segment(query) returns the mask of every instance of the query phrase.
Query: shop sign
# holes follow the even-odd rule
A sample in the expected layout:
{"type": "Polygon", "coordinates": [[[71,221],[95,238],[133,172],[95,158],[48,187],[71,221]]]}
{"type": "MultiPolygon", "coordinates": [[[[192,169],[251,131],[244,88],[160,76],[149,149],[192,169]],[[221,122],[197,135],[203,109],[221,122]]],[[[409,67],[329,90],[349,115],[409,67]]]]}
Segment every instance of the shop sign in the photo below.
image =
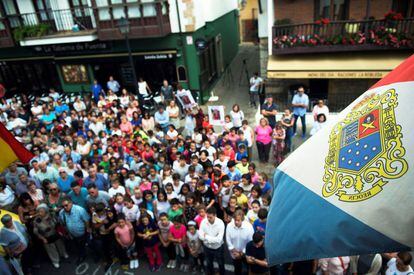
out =
{"type": "Polygon", "coordinates": [[[167,59],[171,59],[175,56],[172,54],[148,54],[143,56],[144,60],[160,60],[167,59]]]}
{"type": "Polygon", "coordinates": [[[110,47],[109,43],[103,42],[89,43],[88,42],[84,43],[64,44],[58,45],[52,45],[38,46],[34,47],[34,51],[39,52],[50,54],[61,54],[85,52],[96,52],[105,51],[110,49],[110,47]]]}
{"type": "Polygon", "coordinates": [[[269,78],[284,79],[282,78],[289,79],[348,79],[379,79],[385,76],[389,71],[341,71],[319,72],[315,72],[309,71],[311,72],[289,71],[268,71],[267,76],[269,78]]]}

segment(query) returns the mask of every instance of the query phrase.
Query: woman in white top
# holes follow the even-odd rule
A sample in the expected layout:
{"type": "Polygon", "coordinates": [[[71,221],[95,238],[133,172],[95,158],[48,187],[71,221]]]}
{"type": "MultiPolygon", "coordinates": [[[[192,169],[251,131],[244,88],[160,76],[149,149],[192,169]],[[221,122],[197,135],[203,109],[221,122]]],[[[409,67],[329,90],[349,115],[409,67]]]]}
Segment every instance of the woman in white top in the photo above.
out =
{"type": "Polygon", "coordinates": [[[314,119],[314,121],[317,121],[317,116],[320,114],[324,114],[326,118],[328,118],[329,112],[329,108],[325,105],[323,100],[318,100],[318,104],[313,107],[313,111],[312,112],[314,119]]]}
{"type": "Polygon", "coordinates": [[[142,96],[148,96],[149,93],[151,93],[151,90],[148,85],[146,81],[144,81],[142,77],[140,77],[138,83],[139,94],[142,96]]]}
{"type": "Polygon", "coordinates": [[[169,115],[170,121],[175,127],[177,130],[180,126],[179,113],[179,109],[174,100],[169,101],[169,105],[166,109],[166,110],[169,115]]]}
{"type": "Polygon", "coordinates": [[[326,124],[326,118],[325,114],[322,113],[317,115],[317,121],[314,122],[312,129],[310,133],[311,137],[312,136],[322,129],[326,124]]]}
{"type": "Polygon", "coordinates": [[[84,102],[82,101],[81,101],[80,97],[77,97],[75,103],[73,105],[74,108],[78,113],[82,111],[86,110],[86,106],[84,102]]]}
{"type": "Polygon", "coordinates": [[[108,101],[112,103],[114,101],[118,99],[117,95],[111,90],[108,90],[108,94],[107,97],[108,101]]]}
{"type": "Polygon", "coordinates": [[[232,120],[233,124],[233,127],[235,127],[238,129],[242,126],[242,122],[244,118],[244,114],[242,110],[240,110],[240,108],[238,104],[234,104],[232,108],[232,111],[230,111],[230,116],[232,120]]]}
{"type": "Polygon", "coordinates": [[[150,130],[154,130],[155,124],[154,118],[147,112],[145,114],[144,112],[144,117],[142,119],[142,127],[144,131],[148,132],[150,130]]]}
{"type": "Polygon", "coordinates": [[[87,141],[86,140],[83,136],[79,136],[78,139],[78,141],[76,147],[76,152],[80,154],[82,156],[89,156],[90,151],[91,147],[91,144],[87,141]]]}
{"type": "Polygon", "coordinates": [[[122,89],[122,94],[120,98],[120,105],[124,108],[128,107],[130,102],[130,96],[127,90],[126,89],[122,89]]]}

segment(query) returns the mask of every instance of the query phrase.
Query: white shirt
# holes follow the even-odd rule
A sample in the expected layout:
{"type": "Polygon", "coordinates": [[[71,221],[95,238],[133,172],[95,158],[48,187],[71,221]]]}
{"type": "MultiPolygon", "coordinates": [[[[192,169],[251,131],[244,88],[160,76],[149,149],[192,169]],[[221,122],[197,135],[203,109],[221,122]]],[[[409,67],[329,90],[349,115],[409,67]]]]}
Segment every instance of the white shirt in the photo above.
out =
{"type": "Polygon", "coordinates": [[[312,112],[315,117],[320,114],[324,114],[326,118],[328,118],[329,112],[329,108],[325,105],[321,107],[320,107],[317,105],[315,105],[312,112]]]}
{"type": "Polygon", "coordinates": [[[213,225],[209,222],[207,218],[202,221],[200,225],[199,233],[200,239],[207,248],[212,249],[217,249],[221,247],[224,242],[223,238],[224,236],[225,227],[224,223],[220,218],[216,217],[215,218],[213,225]]]}
{"type": "Polygon", "coordinates": [[[408,269],[408,270],[403,272],[398,270],[396,264],[396,258],[393,258],[388,261],[387,266],[388,267],[386,271],[386,275],[407,275],[413,272],[413,270],[410,265],[408,269]]]}
{"type": "Polygon", "coordinates": [[[89,124],[89,129],[93,131],[95,135],[98,135],[100,132],[105,130],[105,126],[102,122],[98,121],[99,122],[93,122],[89,124]]]}
{"type": "Polygon", "coordinates": [[[241,252],[245,253],[245,249],[248,242],[252,240],[252,235],[253,237],[254,231],[253,226],[247,221],[245,219],[240,227],[236,227],[233,220],[227,225],[226,234],[226,241],[228,248],[229,252],[230,251],[234,249],[240,252],[241,252]]]}
{"type": "Polygon", "coordinates": [[[319,264],[322,270],[329,273],[329,275],[343,275],[344,271],[349,268],[350,258],[347,256],[343,256],[345,257],[341,257],[343,264],[341,262],[339,258],[340,257],[328,258],[324,258],[319,260],[319,264]],[[345,270],[344,269],[345,266],[345,270]]]}
{"type": "Polygon", "coordinates": [[[247,140],[248,146],[249,147],[251,147],[253,144],[252,135],[253,131],[251,127],[249,126],[247,126],[246,129],[242,128],[241,127],[241,131],[243,131],[245,139],[247,140]]]}
{"type": "Polygon", "coordinates": [[[123,207],[122,209],[122,213],[125,215],[126,219],[127,220],[131,222],[135,222],[137,219],[139,215],[139,210],[138,206],[134,204],[132,208],[130,209],[126,207],[123,207]]]}
{"type": "Polygon", "coordinates": [[[142,81],[144,82],[138,82],[139,93],[144,96],[147,96],[148,94],[147,88],[147,84],[146,81],[142,81]]]}
{"type": "Polygon", "coordinates": [[[259,77],[255,78],[256,77],[252,77],[250,80],[250,91],[253,92],[258,92],[259,90],[260,85],[263,81],[263,79],[259,77]]]}
{"type": "Polygon", "coordinates": [[[116,189],[112,188],[114,187],[109,188],[108,193],[111,197],[113,197],[118,193],[122,193],[120,194],[125,195],[126,192],[124,187],[122,186],[118,186],[118,188],[116,189]]]}
{"type": "Polygon", "coordinates": [[[241,127],[242,125],[242,121],[244,118],[244,114],[240,109],[238,112],[234,112],[233,109],[230,113],[234,127],[241,127]]]}

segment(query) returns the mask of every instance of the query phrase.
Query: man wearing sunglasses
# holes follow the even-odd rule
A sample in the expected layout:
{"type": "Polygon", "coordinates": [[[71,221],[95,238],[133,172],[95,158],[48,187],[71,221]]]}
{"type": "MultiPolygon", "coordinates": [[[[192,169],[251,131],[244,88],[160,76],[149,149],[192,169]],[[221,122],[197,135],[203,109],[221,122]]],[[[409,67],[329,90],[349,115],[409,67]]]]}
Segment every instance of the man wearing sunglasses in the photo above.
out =
{"type": "Polygon", "coordinates": [[[86,247],[87,233],[91,232],[90,223],[90,218],[88,214],[85,209],[80,206],[74,204],[70,198],[67,197],[62,200],[62,209],[59,214],[59,219],[61,223],[67,230],[72,240],[76,247],[78,256],[77,263],[78,265],[84,261],[86,257],[86,247]]]}

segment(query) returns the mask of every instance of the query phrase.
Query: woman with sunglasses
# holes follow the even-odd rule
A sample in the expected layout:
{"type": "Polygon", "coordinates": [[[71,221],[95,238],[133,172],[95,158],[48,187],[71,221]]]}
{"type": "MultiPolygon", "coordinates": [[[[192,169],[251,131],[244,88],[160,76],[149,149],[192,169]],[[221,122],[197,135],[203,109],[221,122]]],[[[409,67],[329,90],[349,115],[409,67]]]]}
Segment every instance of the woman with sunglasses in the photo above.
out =
{"type": "Polygon", "coordinates": [[[56,183],[51,183],[49,186],[49,193],[46,197],[45,201],[49,208],[50,208],[52,216],[53,215],[57,215],[61,209],[61,205],[63,200],[65,196],[64,193],[61,193],[56,183]]]}

